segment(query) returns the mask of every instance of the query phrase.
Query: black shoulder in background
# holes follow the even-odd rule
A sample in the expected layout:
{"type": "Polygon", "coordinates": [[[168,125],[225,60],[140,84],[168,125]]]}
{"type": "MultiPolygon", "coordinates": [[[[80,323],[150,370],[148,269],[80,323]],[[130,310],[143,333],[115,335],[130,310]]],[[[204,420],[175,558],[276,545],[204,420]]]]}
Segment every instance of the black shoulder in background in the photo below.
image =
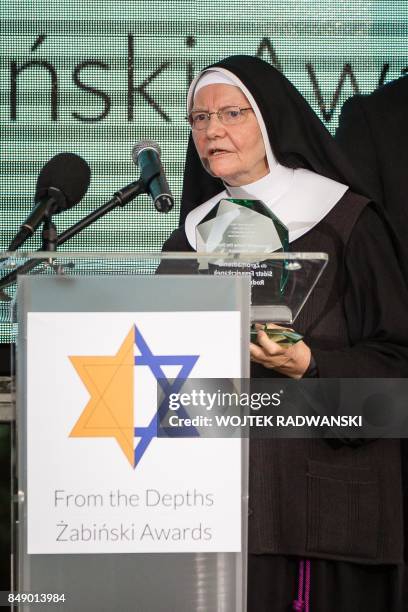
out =
{"type": "Polygon", "coordinates": [[[385,99],[396,99],[400,98],[406,101],[408,98],[408,75],[404,75],[397,79],[385,84],[374,91],[372,95],[373,98],[377,98],[378,100],[385,99]]]}
{"type": "Polygon", "coordinates": [[[397,107],[407,109],[408,99],[408,74],[387,83],[367,94],[357,94],[350,97],[346,100],[343,106],[343,109],[353,105],[360,103],[366,108],[383,108],[391,112],[397,107]],[[391,107],[388,109],[388,104],[391,107]]]}

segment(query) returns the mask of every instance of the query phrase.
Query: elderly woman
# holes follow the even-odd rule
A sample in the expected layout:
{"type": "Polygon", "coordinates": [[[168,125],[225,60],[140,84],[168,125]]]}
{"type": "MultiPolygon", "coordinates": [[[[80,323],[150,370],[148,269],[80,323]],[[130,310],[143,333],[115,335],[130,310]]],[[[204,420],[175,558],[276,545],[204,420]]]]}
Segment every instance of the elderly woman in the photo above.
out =
{"type": "MultiPolygon", "coordinates": [[[[358,182],[327,131],[299,93],[282,74],[258,58],[234,55],[202,71],[192,83],[188,95],[188,114],[191,132],[186,161],[181,210],[181,224],[164,245],[164,250],[187,251],[196,248],[195,228],[223,196],[262,200],[287,227],[292,251],[326,251],[330,256],[328,267],[296,321],[296,330],[304,334],[304,341],[283,349],[260,330],[257,344],[251,344],[252,376],[327,377],[405,377],[408,373],[408,334],[405,322],[408,305],[406,285],[399,268],[393,233],[375,205],[359,194],[358,182]]],[[[256,612],[310,609],[314,612],[394,611],[398,609],[399,568],[402,561],[402,524],[399,443],[394,440],[373,441],[356,448],[321,440],[259,440],[251,443],[250,486],[248,609],[256,612]]]]}

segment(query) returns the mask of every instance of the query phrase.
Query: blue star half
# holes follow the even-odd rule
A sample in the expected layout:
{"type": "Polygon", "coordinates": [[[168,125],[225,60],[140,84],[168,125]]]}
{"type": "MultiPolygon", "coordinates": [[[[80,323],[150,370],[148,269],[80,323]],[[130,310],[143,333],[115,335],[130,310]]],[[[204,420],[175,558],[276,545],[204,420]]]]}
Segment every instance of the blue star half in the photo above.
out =
{"type": "MultiPolygon", "coordinates": [[[[140,439],[136,446],[134,453],[134,468],[138,464],[153,438],[157,436],[158,423],[161,423],[169,410],[169,398],[170,394],[179,392],[185,381],[189,376],[200,355],[154,355],[142,335],[139,329],[134,325],[134,342],[141,354],[135,356],[134,361],[135,366],[145,366],[149,367],[158,384],[164,393],[164,397],[157,411],[147,427],[134,427],[134,435],[140,439]],[[162,366],[169,365],[182,366],[176,378],[169,380],[163,371],[162,366]]],[[[193,427],[187,428],[183,426],[182,436],[194,437],[199,435],[198,431],[193,427]]],[[[183,407],[179,407],[179,417],[184,417],[188,416],[183,407]]]]}

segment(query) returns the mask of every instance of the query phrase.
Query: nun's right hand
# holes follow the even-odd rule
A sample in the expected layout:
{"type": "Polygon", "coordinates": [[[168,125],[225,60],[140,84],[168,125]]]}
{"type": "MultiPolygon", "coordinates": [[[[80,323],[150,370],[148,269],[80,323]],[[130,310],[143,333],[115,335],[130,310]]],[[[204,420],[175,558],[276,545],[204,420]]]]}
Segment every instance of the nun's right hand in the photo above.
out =
{"type": "MultiPolygon", "coordinates": [[[[311,359],[311,351],[309,347],[305,342],[301,341],[287,348],[283,347],[269,338],[267,334],[263,331],[259,329],[257,339],[257,344],[250,343],[250,355],[252,361],[261,365],[268,369],[272,369],[286,376],[297,379],[302,378],[309,366],[311,359]]],[[[280,328],[276,325],[268,324],[268,327],[280,328]]]]}

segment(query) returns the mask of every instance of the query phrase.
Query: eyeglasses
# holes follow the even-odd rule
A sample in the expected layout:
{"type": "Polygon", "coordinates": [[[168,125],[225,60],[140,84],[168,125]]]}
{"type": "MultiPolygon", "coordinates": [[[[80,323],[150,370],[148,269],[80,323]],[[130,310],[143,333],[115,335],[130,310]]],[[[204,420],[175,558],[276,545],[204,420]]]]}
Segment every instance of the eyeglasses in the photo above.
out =
{"type": "Polygon", "coordinates": [[[212,115],[217,115],[218,120],[224,125],[229,126],[233,126],[242,123],[245,119],[245,111],[253,110],[251,107],[243,108],[236,106],[227,106],[229,107],[222,108],[217,111],[210,112],[198,110],[190,113],[187,118],[193,130],[202,130],[208,128],[212,115]]]}

